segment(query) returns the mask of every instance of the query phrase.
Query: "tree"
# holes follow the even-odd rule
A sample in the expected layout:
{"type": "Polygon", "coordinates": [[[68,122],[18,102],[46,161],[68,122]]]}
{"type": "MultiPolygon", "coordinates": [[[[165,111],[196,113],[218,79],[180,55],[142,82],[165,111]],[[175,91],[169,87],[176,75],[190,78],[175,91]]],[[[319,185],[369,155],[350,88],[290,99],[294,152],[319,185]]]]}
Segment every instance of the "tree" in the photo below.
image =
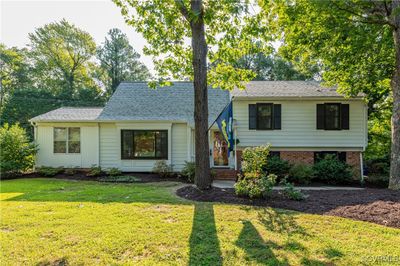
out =
{"type": "Polygon", "coordinates": [[[262,8],[265,12],[264,17],[274,31],[273,38],[281,39],[284,44],[280,51],[285,57],[299,63],[299,67],[304,67],[311,63],[322,65],[323,77],[327,85],[338,85],[339,91],[351,95],[355,95],[361,92],[365,93],[370,107],[374,108],[375,103],[380,102],[393,95],[393,102],[391,123],[392,131],[390,181],[389,188],[400,189],[400,19],[399,0],[385,1],[334,0],[324,1],[308,1],[304,0],[292,1],[281,1],[264,1],[262,8]]]}
{"type": "Polygon", "coordinates": [[[14,90],[21,88],[25,86],[29,83],[28,72],[29,67],[25,56],[26,52],[25,50],[20,50],[14,47],[12,48],[7,48],[4,44],[0,44],[0,78],[1,82],[0,87],[0,115],[1,115],[5,105],[7,101],[8,101],[14,90]]]}
{"type": "Polygon", "coordinates": [[[297,70],[292,63],[283,59],[283,58],[276,54],[266,55],[262,53],[255,53],[257,54],[246,55],[238,61],[237,66],[244,69],[249,69],[255,72],[256,76],[253,80],[310,80],[317,76],[318,72],[318,68],[314,66],[306,73],[302,73],[297,70]]]}
{"type": "Polygon", "coordinates": [[[145,81],[150,78],[150,74],[146,66],[139,61],[140,56],[129,43],[127,36],[118,29],[115,28],[110,30],[102,46],[98,48],[97,55],[103,69],[107,72],[110,79],[110,83],[107,87],[109,94],[113,93],[121,81],[145,81]]]}
{"type": "Polygon", "coordinates": [[[30,55],[34,64],[35,74],[35,86],[48,89],[68,99],[79,97],[79,90],[83,88],[88,89],[92,89],[98,93],[101,93],[99,89],[91,75],[92,73],[93,64],[90,60],[95,56],[96,46],[92,37],[86,32],[79,29],[65,20],[59,22],[51,23],[40,28],[36,29],[34,33],[29,34],[31,51],[30,55]]]}
{"type": "Polygon", "coordinates": [[[37,151],[37,147],[32,143],[27,138],[25,130],[17,124],[10,127],[7,123],[0,128],[0,175],[12,175],[21,173],[30,169],[34,166],[35,160],[35,155],[37,151]]]}
{"type": "MultiPolygon", "coordinates": [[[[270,53],[270,48],[267,44],[257,45],[261,35],[265,32],[265,27],[259,25],[256,9],[250,1],[214,0],[210,1],[194,0],[161,0],[141,1],[113,0],[121,8],[121,12],[128,24],[134,26],[136,31],[141,32],[149,44],[144,50],[145,53],[154,57],[155,67],[161,80],[161,85],[168,84],[165,79],[173,79],[177,80],[188,79],[192,80],[194,85],[195,152],[196,161],[195,182],[198,188],[203,189],[209,188],[211,183],[210,170],[208,134],[208,99],[207,90],[208,84],[225,89],[231,89],[235,87],[243,88],[245,82],[254,79],[253,71],[235,67],[235,63],[246,54],[258,52],[270,53]]],[[[157,86],[153,81],[150,86],[157,86]]]]}

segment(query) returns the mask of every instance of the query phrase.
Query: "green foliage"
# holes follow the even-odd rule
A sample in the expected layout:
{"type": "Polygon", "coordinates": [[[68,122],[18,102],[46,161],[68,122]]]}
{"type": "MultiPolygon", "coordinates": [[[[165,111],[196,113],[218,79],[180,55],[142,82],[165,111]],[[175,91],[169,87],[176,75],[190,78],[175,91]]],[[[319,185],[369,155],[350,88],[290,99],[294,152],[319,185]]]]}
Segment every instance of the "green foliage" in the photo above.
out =
{"type": "Polygon", "coordinates": [[[254,147],[249,147],[243,150],[242,157],[242,169],[243,173],[253,173],[258,175],[261,177],[263,174],[267,166],[270,147],[269,145],[264,145],[260,146],[254,147]]]}
{"type": "Polygon", "coordinates": [[[94,65],[90,60],[95,56],[96,50],[96,46],[94,40],[89,34],[63,19],[59,22],[49,23],[42,27],[36,29],[34,33],[29,34],[30,44],[30,55],[34,68],[34,81],[42,88],[46,88],[54,94],[67,99],[72,99],[83,98],[87,95],[94,96],[98,96],[102,93],[100,89],[93,78],[94,65]],[[79,95],[82,93],[86,95],[79,95]]]}
{"type": "Polygon", "coordinates": [[[307,184],[311,183],[311,181],[314,175],[313,167],[309,165],[303,164],[295,164],[290,168],[288,177],[289,181],[299,184],[307,184]]]}
{"type": "Polygon", "coordinates": [[[26,134],[26,131],[17,124],[10,126],[8,124],[4,124],[0,129],[0,174],[5,176],[17,174],[30,170],[34,166],[35,160],[35,155],[37,151],[37,147],[32,143],[30,143],[26,134]]]}
{"type": "Polygon", "coordinates": [[[113,176],[109,175],[111,176],[105,176],[98,178],[98,181],[103,182],[110,182],[129,183],[141,181],[139,180],[141,179],[134,176],[123,176],[119,175],[113,176]]]}
{"type": "Polygon", "coordinates": [[[305,199],[307,197],[298,189],[296,189],[292,183],[286,181],[286,179],[283,179],[281,183],[283,186],[284,184],[283,194],[285,197],[291,200],[300,201],[305,199]]]}
{"type": "Polygon", "coordinates": [[[153,172],[158,174],[160,177],[165,178],[171,177],[173,174],[173,166],[168,164],[166,160],[161,160],[154,163],[153,172]]]}
{"type": "Polygon", "coordinates": [[[254,3],[243,1],[204,1],[202,17],[192,10],[188,1],[163,0],[147,1],[137,1],[113,0],[121,8],[121,12],[128,24],[134,27],[136,31],[142,34],[149,45],[144,48],[144,53],[153,56],[153,60],[160,79],[175,80],[193,79],[193,73],[191,43],[185,40],[191,38],[191,22],[197,21],[201,17],[205,25],[205,34],[208,51],[207,55],[209,64],[208,73],[208,83],[214,87],[220,87],[224,89],[232,89],[236,86],[243,88],[244,83],[256,77],[253,71],[235,66],[236,62],[245,55],[257,52],[269,53],[271,49],[269,44],[265,42],[258,42],[265,33],[267,27],[260,24],[259,12],[253,8],[254,3]]]}
{"type": "Polygon", "coordinates": [[[291,167],[288,161],[280,159],[280,157],[276,156],[270,156],[267,160],[267,164],[265,167],[266,172],[269,174],[271,173],[276,175],[280,178],[284,178],[289,172],[290,167],[291,167]]]}
{"type": "Polygon", "coordinates": [[[258,177],[260,176],[252,174],[248,174],[243,177],[236,183],[234,187],[235,189],[235,193],[239,196],[245,196],[251,198],[267,198],[270,196],[273,187],[276,183],[277,176],[273,174],[266,176],[258,177]]]}
{"type": "Polygon", "coordinates": [[[237,62],[237,66],[244,69],[249,69],[256,73],[254,80],[310,80],[315,76],[318,69],[314,67],[313,71],[309,71],[305,74],[299,72],[295,68],[291,62],[285,60],[278,55],[274,54],[270,55],[266,55],[262,53],[257,53],[255,54],[249,54],[244,56],[237,62]]]}
{"type": "Polygon", "coordinates": [[[371,186],[383,188],[387,188],[389,184],[389,175],[387,174],[380,174],[370,173],[372,174],[368,174],[365,178],[364,182],[370,186],[371,186]]]}
{"type": "Polygon", "coordinates": [[[150,79],[150,73],[146,66],[139,61],[140,56],[129,43],[127,36],[118,29],[114,28],[109,31],[102,46],[97,49],[97,57],[101,64],[101,68],[107,72],[109,80],[107,86],[108,95],[111,95],[122,81],[144,81],[150,79]]]}
{"type": "Polygon", "coordinates": [[[345,184],[351,181],[352,175],[351,167],[347,164],[338,160],[332,156],[327,156],[326,158],[314,164],[313,168],[316,179],[329,184],[345,184]]]}
{"type": "Polygon", "coordinates": [[[195,162],[191,162],[185,161],[185,164],[181,172],[182,176],[186,178],[188,182],[194,182],[195,172],[195,162]]]}
{"type": "Polygon", "coordinates": [[[29,84],[29,77],[28,79],[29,71],[29,66],[27,62],[26,53],[25,49],[21,50],[14,47],[12,48],[8,48],[3,44],[0,43],[0,79],[1,83],[0,96],[0,117],[2,114],[3,109],[10,97],[14,91],[23,87],[29,84]]]}
{"type": "Polygon", "coordinates": [[[64,167],[51,167],[43,166],[39,168],[38,167],[37,172],[41,175],[47,177],[53,177],[57,175],[58,174],[62,173],[64,169],[62,168],[64,167]]]}
{"type": "Polygon", "coordinates": [[[100,166],[94,165],[92,165],[90,169],[86,175],[86,176],[90,177],[94,177],[98,176],[102,174],[102,170],[100,166]]]}
{"type": "Polygon", "coordinates": [[[66,168],[64,171],[65,174],[70,176],[74,176],[77,172],[78,171],[78,167],[74,167],[76,168],[66,168]]]}
{"type": "Polygon", "coordinates": [[[107,175],[112,176],[120,176],[122,172],[121,171],[120,169],[113,167],[111,169],[110,167],[107,171],[107,175]]]}
{"type": "Polygon", "coordinates": [[[372,160],[385,157],[390,157],[391,145],[391,110],[392,102],[382,105],[379,106],[380,111],[371,114],[368,122],[368,145],[365,152],[364,158],[367,160],[372,160]]]}

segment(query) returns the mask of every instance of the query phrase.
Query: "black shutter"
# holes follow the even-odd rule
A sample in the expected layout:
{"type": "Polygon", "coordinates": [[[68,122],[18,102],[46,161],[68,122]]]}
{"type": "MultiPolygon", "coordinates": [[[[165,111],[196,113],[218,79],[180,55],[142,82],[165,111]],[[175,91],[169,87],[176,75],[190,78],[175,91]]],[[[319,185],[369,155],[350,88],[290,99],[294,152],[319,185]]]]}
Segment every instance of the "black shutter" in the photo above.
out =
{"type": "Polygon", "coordinates": [[[257,117],[256,104],[249,104],[249,130],[256,129],[257,121],[257,117]]]}
{"type": "Polygon", "coordinates": [[[317,104],[317,129],[324,129],[325,119],[325,108],[324,104],[317,104]]]}
{"type": "Polygon", "coordinates": [[[274,118],[273,116],[274,129],[281,129],[281,104],[274,104],[273,107],[273,112],[274,118]]]}
{"type": "Polygon", "coordinates": [[[349,130],[349,104],[341,104],[341,128],[347,130],[349,130]]]}

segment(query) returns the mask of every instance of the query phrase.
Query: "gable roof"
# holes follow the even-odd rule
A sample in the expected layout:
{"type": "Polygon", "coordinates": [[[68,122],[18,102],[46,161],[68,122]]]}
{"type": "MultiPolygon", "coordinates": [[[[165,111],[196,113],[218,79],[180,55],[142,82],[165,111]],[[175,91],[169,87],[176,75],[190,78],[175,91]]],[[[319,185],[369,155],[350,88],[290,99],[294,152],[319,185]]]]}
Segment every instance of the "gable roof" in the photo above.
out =
{"type": "MultiPolygon", "coordinates": [[[[148,120],[163,121],[181,121],[194,125],[194,90],[192,82],[176,82],[171,86],[160,87],[155,89],[149,88],[146,82],[130,82],[132,83],[123,82],[119,86],[106,105],[103,111],[98,118],[98,120],[105,121],[109,120],[126,121],[148,120]]],[[[229,102],[229,92],[224,90],[208,88],[208,96],[209,122],[211,125],[223,109],[229,102]]]]}
{"type": "Polygon", "coordinates": [[[246,84],[246,89],[243,90],[235,89],[230,93],[234,97],[244,97],[248,98],[253,97],[278,97],[287,98],[294,97],[292,98],[307,97],[319,97],[323,98],[330,97],[343,98],[344,96],[338,93],[334,87],[328,88],[321,86],[319,82],[311,81],[252,81],[246,84]]]}
{"type": "Polygon", "coordinates": [[[48,122],[77,121],[87,122],[96,120],[102,111],[104,109],[100,107],[62,107],[46,113],[35,117],[29,120],[35,122],[44,121],[48,122]]]}

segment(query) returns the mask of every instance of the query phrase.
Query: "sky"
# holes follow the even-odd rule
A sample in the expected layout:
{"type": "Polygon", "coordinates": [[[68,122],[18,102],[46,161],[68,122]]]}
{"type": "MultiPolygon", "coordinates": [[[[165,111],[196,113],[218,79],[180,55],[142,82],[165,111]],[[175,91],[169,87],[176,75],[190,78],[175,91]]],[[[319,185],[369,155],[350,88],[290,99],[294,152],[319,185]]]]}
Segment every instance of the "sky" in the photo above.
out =
{"type": "Polygon", "coordinates": [[[142,50],[146,43],[145,39],[130,26],[126,25],[118,7],[110,1],[106,0],[87,0],[83,1],[75,0],[49,0],[45,1],[27,0],[23,1],[17,0],[0,0],[0,25],[0,42],[8,46],[25,47],[29,42],[28,33],[34,32],[35,29],[51,22],[59,21],[64,18],[78,27],[88,32],[94,39],[98,46],[102,43],[109,29],[114,28],[119,28],[128,36],[130,43],[136,51],[142,55],[141,60],[150,70],[154,74],[154,67],[151,58],[143,55],[142,50]]]}

